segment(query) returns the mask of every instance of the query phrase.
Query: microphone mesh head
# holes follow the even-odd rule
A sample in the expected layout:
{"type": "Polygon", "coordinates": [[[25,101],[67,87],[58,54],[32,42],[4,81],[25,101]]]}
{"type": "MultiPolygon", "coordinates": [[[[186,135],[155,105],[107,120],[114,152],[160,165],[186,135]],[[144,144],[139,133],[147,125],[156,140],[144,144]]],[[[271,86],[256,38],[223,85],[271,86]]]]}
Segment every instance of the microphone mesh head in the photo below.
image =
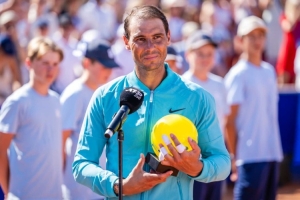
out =
{"type": "Polygon", "coordinates": [[[129,115],[137,110],[138,110],[142,103],[144,98],[144,93],[140,90],[136,88],[132,87],[128,87],[123,90],[120,97],[120,106],[124,105],[128,106],[130,110],[129,115]]]}

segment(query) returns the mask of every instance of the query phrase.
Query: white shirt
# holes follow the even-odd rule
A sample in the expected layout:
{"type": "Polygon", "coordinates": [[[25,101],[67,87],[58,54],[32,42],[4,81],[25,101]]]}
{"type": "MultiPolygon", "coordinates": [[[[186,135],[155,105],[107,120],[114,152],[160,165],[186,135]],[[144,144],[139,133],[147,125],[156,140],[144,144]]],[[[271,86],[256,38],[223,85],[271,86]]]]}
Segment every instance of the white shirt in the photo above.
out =
{"type": "Polygon", "coordinates": [[[75,39],[71,39],[68,41],[63,38],[59,32],[58,32],[53,36],[53,41],[63,50],[64,56],[64,57],[59,67],[59,73],[54,83],[53,84],[53,90],[54,90],[60,94],[61,94],[66,87],[80,75],[81,74],[79,74],[82,68],[79,58],[73,55],[73,50],[75,49],[77,42],[75,39]]]}
{"type": "Polygon", "coordinates": [[[130,51],[126,49],[123,41],[121,40],[117,40],[115,44],[111,47],[114,57],[114,59],[119,66],[120,67],[114,68],[113,67],[112,72],[110,76],[110,80],[114,79],[120,76],[126,75],[133,71],[134,69],[135,64],[132,56],[131,51],[130,51]]]}
{"type": "MultiPolygon", "coordinates": [[[[70,137],[70,141],[67,142],[66,149],[67,155],[66,162],[66,166],[64,176],[64,183],[65,185],[63,193],[64,195],[64,199],[73,199],[71,200],[79,199],[77,200],[103,199],[102,196],[95,193],[89,188],[80,184],[75,181],[73,176],[72,169],[72,165],[74,158],[75,152],[77,147],[78,139],[80,131],[87,107],[92,96],[94,91],[89,88],[78,79],[70,84],[64,91],[61,96],[62,112],[62,122],[63,130],[72,130],[72,133],[70,137]]],[[[100,159],[100,166],[105,170],[106,161],[105,150],[100,159]]]]}
{"type": "Polygon", "coordinates": [[[211,73],[208,74],[208,78],[207,81],[202,81],[200,80],[196,77],[189,71],[185,72],[182,77],[193,82],[199,85],[209,92],[214,98],[215,99],[217,116],[219,121],[221,131],[224,132],[225,127],[225,123],[224,119],[228,114],[229,116],[229,107],[226,100],[226,91],[224,83],[222,78],[218,76],[211,73]]]}
{"type": "Polygon", "coordinates": [[[102,39],[109,40],[113,39],[115,37],[117,28],[117,24],[116,15],[114,11],[110,6],[105,4],[100,6],[98,6],[96,2],[90,0],[81,7],[78,12],[78,16],[80,20],[80,27],[81,31],[85,31],[90,29],[94,29],[98,30],[100,34],[102,39]]]}
{"type": "Polygon", "coordinates": [[[26,84],[6,99],[0,111],[0,132],[15,134],[10,146],[9,151],[9,165],[10,169],[9,190],[8,199],[62,199],[62,157],[61,149],[62,145],[61,112],[61,107],[57,94],[50,90],[47,96],[39,95],[30,85],[26,84]]]}
{"type": "Polygon", "coordinates": [[[237,139],[237,165],[245,163],[272,161],[281,161],[283,157],[278,124],[278,95],[275,71],[273,66],[265,62],[261,62],[261,66],[256,66],[244,60],[240,60],[235,66],[233,66],[225,78],[225,85],[228,91],[227,100],[229,105],[239,105],[239,110],[236,121],[237,139]]]}

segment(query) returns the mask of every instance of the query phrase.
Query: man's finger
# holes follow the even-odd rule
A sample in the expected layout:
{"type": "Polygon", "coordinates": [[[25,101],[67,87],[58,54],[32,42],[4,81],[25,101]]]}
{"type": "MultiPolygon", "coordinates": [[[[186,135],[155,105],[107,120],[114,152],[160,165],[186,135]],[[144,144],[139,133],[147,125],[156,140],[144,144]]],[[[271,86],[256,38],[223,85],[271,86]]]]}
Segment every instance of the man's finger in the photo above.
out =
{"type": "MultiPolygon", "coordinates": [[[[179,160],[180,158],[180,156],[177,150],[173,145],[172,143],[168,145],[167,146],[172,155],[175,160],[179,160]]],[[[165,158],[167,157],[166,155],[165,158]]]]}
{"type": "Polygon", "coordinates": [[[142,170],[143,170],[143,167],[145,162],[145,158],[143,154],[140,154],[140,159],[138,161],[137,166],[136,164],[135,169],[142,170]]]}
{"type": "Polygon", "coordinates": [[[200,154],[201,152],[201,150],[197,143],[189,137],[188,136],[188,141],[192,148],[192,152],[193,150],[196,154],[200,154]]]}
{"type": "Polygon", "coordinates": [[[177,146],[181,144],[177,138],[174,134],[170,134],[170,136],[173,141],[175,145],[176,146],[177,146]]]}

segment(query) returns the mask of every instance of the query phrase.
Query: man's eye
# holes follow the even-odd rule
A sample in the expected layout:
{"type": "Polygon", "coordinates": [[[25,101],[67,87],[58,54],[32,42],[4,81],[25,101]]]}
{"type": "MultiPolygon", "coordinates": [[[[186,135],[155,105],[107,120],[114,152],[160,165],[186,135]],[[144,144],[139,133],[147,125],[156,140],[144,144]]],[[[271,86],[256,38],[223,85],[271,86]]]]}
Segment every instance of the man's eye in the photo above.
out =
{"type": "Polygon", "coordinates": [[[139,38],[135,40],[139,42],[144,42],[145,40],[145,38],[139,38]]]}
{"type": "Polygon", "coordinates": [[[162,37],[160,36],[155,36],[154,39],[160,39],[162,37]]]}

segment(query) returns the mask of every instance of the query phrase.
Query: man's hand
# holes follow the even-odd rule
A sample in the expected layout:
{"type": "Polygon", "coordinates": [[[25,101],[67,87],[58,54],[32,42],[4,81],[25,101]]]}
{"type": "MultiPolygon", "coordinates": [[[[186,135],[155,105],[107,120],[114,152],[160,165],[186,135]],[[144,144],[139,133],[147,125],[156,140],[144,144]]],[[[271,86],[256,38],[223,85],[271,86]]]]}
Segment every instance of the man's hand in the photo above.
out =
{"type": "MultiPolygon", "coordinates": [[[[172,154],[173,156],[167,154],[161,164],[174,167],[180,171],[194,177],[199,175],[201,172],[203,168],[203,162],[199,161],[201,150],[197,143],[190,138],[188,138],[188,141],[192,148],[192,150],[191,151],[187,151],[185,150],[181,153],[178,152],[176,148],[172,145],[172,143],[168,144],[167,146],[169,150],[172,154]]],[[[174,134],[170,134],[171,138],[174,142],[175,146],[180,145],[180,143],[174,134]]]]}
{"type": "Polygon", "coordinates": [[[238,177],[236,163],[235,165],[236,160],[234,159],[235,158],[231,159],[231,172],[230,179],[232,182],[236,182],[238,177]]]}
{"type": "Polygon", "coordinates": [[[151,173],[150,173],[143,171],[143,167],[145,162],[145,158],[143,154],[141,154],[140,158],[137,164],[133,169],[129,175],[123,182],[123,191],[124,195],[132,195],[140,193],[149,190],[159,183],[165,182],[168,177],[172,174],[172,170],[161,174],[151,173]]]}

